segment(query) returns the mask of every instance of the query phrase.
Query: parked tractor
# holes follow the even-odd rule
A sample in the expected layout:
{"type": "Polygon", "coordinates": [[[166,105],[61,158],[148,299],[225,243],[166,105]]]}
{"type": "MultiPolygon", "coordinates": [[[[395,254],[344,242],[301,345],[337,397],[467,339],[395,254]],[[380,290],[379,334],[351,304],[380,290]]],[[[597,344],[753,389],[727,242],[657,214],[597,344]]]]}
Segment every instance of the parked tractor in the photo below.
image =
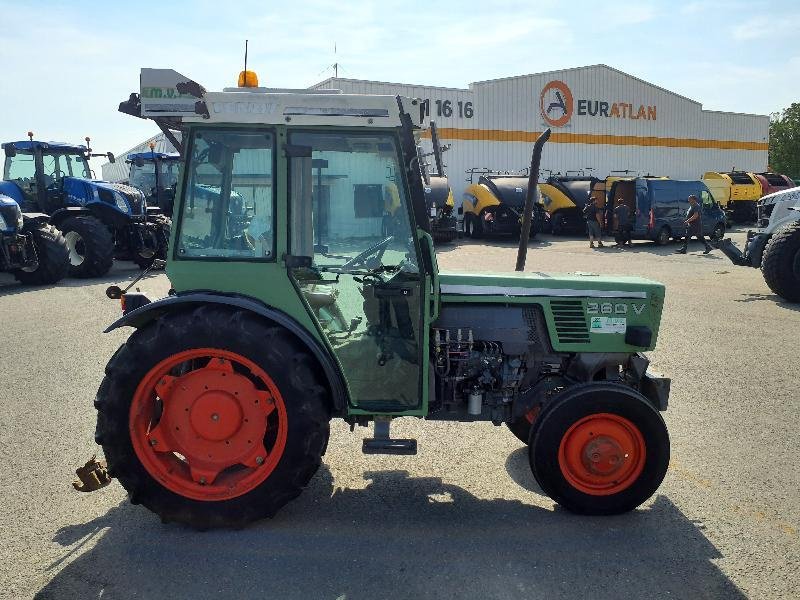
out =
{"type": "Polygon", "coordinates": [[[154,258],[164,253],[170,225],[160,216],[149,218],[145,198],[141,191],[131,186],[94,180],[87,160],[92,156],[106,156],[113,163],[113,154],[93,154],[89,146],[33,140],[33,134],[29,132],[29,140],[3,143],[2,147],[5,151],[3,192],[16,200],[24,209],[49,215],[51,223],[63,232],[69,251],[69,274],[75,277],[95,277],[103,275],[111,268],[114,258],[131,259],[142,267],[149,266],[154,258]]]}
{"type": "Polygon", "coordinates": [[[800,302],[800,188],[791,188],[768,195],[761,199],[758,206],[758,231],[747,231],[747,240],[743,251],[736,247],[732,240],[724,239],[718,246],[735,265],[760,268],[766,283],[774,293],[791,302],[800,302]]]}
{"type": "Polygon", "coordinates": [[[181,159],[179,153],[167,153],[157,152],[151,147],[150,152],[133,153],[126,156],[126,161],[130,166],[128,181],[130,185],[139,189],[145,194],[148,208],[158,207],[166,217],[172,217],[175,194],[180,171],[181,159]]]}
{"type": "MultiPolygon", "coordinates": [[[[416,145],[422,131],[417,100],[402,97],[268,91],[262,88],[231,88],[214,93],[172,70],[144,69],[140,79],[143,90],[157,84],[174,103],[186,134],[183,173],[176,196],[175,219],[166,270],[175,291],[155,302],[137,293],[108,332],[127,325],[136,329],[110,360],[96,397],[98,443],[102,445],[109,469],[132,499],[168,520],[199,527],[238,526],[271,515],[299,494],[317,470],[328,443],[330,419],[339,418],[354,426],[375,427],[361,448],[366,454],[416,454],[416,440],[391,438],[390,425],[398,417],[508,425],[528,447],[530,468],[545,493],[570,511],[588,514],[616,514],[634,509],[652,495],[664,478],[669,460],[669,437],[660,412],[667,408],[670,381],[649,372],[646,352],[656,345],[664,299],[664,285],[646,279],[585,274],[559,275],[523,272],[539,162],[547,131],[535,145],[523,216],[517,272],[482,274],[438,270],[416,145]],[[399,229],[384,238],[380,222],[360,218],[354,209],[358,185],[385,186],[390,180],[397,185],[399,229]],[[214,178],[221,192],[205,212],[190,211],[197,177],[214,178]],[[229,207],[235,191],[252,204],[246,223],[229,207]],[[313,200],[318,185],[329,187],[324,215],[313,200]],[[315,222],[323,220],[322,239],[315,236],[315,222]]],[[[148,115],[149,96],[141,95],[139,111],[148,115]]]]}
{"type": "MultiPolygon", "coordinates": [[[[11,272],[20,283],[31,285],[43,285],[56,283],[66,276],[69,266],[69,254],[66,242],[60,231],[49,223],[49,217],[44,214],[23,212],[15,199],[0,193],[0,268],[0,272],[11,272]]],[[[0,184],[0,192],[5,187],[0,184]]]]}

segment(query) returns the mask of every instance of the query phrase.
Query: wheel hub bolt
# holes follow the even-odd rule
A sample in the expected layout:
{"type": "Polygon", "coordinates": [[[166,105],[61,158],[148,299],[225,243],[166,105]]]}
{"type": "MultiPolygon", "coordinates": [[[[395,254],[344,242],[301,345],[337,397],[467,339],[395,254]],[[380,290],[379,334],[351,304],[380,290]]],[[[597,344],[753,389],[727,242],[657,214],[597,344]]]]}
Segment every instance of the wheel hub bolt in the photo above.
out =
{"type": "Polygon", "coordinates": [[[263,464],[264,460],[263,457],[259,456],[258,455],[255,459],[255,462],[259,465],[263,464]]]}
{"type": "Polygon", "coordinates": [[[199,482],[201,485],[205,485],[206,483],[206,479],[205,477],[201,477],[199,480],[199,482]]]}
{"type": "Polygon", "coordinates": [[[151,439],[149,443],[150,443],[151,446],[156,446],[157,444],[157,440],[155,439],[151,439]]]}
{"type": "Polygon", "coordinates": [[[216,413],[215,413],[211,415],[212,422],[213,421],[219,421],[219,415],[216,413]]]}

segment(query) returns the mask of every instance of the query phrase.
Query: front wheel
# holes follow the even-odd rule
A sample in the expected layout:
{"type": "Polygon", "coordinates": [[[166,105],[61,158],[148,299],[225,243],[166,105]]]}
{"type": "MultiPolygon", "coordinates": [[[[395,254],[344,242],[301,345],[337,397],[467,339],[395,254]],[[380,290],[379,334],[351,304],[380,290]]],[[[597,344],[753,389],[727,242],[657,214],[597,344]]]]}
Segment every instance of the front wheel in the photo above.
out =
{"type": "Polygon", "coordinates": [[[766,244],[762,260],[762,272],[766,283],[773,292],[791,302],[800,302],[800,221],[796,221],[783,226],[775,232],[766,244]]]}
{"type": "Polygon", "coordinates": [[[662,246],[666,245],[670,242],[672,233],[668,226],[663,226],[658,232],[655,240],[657,244],[662,246]]]}
{"type": "Polygon", "coordinates": [[[663,419],[649,401],[636,391],[615,384],[589,383],[567,389],[545,408],[534,422],[529,449],[529,458],[532,471],[541,488],[558,504],[575,513],[597,515],[618,514],[635,509],[652,495],[663,481],[669,462],[669,436],[663,419]]]}
{"type": "Polygon", "coordinates": [[[111,233],[106,225],[96,218],[91,216],[77,216],[65,220],[60,226],[68,246],[70,266],[69,274],[74,277],[81,278],[98,277],[107,273],[112,267],[114,255],[114,242],[111,233]]]}
{"type": "Polygon", "coordinates": [[[110,469],[130,495],[131,503],[140,503],[167,521],[177,521],[199,529],[242,525],[269,516],[299,494],[317,470],[328,438],[329,407],[327,390],[320,379],[318,365],[296,338],[284,329],[249,313],[202,306],[190,312],[165,315],[134,333],[109,362],[95,402],[98,412],[96,440],[101,443],[110,469]]]}
{"type": "Polygon", "coordinates": [[[14,271],[15,278],[22,283],[28,285],[44,285],[53,284],[59,281],[67,275],[69,267],[69,253],[65,239],[59,230],[51,225],[43,224],[30,231],[38,262],[34,269],[24,268],[14,271]]]}

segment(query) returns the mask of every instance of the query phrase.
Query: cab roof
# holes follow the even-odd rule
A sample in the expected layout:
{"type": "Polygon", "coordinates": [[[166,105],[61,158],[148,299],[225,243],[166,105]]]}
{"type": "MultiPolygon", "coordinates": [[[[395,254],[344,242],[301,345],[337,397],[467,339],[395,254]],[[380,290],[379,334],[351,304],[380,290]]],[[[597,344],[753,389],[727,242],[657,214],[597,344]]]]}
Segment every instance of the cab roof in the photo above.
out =
{"type": "Polygon", "coordinates": [[[126,159],[128,162],[140,159],[146,161],[150,160],[154,161],[155,159],[179,161],[181,158],[179,153],[143,152],[133,153],[127,155],[126,159]]]}
{"type": "Polygon", "coordinates": [[[399,96],[379,95],[342,94],[337,90],[293,90],[262,88],[227,88],[220,92],[207,91],[203,86],[187,77],[170,69],[143,68],[140,73],[139,116],[146,118],[166,118],[183,124],[198,123],[264,124],[301,126],[310,125],[328,125],[375,128],[392,128],[401,126],[399,105],[410,115],[413,127],[421,127],[422,117],[418,100],[399,96]]]}
{"type": "Polygon", "coordinates": [[[17,151],[32,151],[37,148],[41,148],[47,150],[70,152],[86,153],[88,150],[86,146],[52,141],[47,142],[34,140],[24,140],[22,141],[7,142],[0,145],[3,149],[12,144],[17,151]]]}

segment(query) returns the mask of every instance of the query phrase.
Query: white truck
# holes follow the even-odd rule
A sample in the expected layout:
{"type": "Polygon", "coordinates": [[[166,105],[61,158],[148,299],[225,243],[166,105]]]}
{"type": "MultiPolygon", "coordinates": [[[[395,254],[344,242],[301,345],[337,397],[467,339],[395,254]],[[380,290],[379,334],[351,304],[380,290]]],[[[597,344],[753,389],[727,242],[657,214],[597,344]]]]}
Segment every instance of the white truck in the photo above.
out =
{"type": "Polygon", "coordinates": [[[800,188],[792,188],[764,196],[759,202],[757,212],[759,230],[748,232],[744,251],[740,250],[730,239],[723,239],[717,246],[736,265],[761,268],[766,283],[773,292],[790,302],[800,302],[800,188]]]}

